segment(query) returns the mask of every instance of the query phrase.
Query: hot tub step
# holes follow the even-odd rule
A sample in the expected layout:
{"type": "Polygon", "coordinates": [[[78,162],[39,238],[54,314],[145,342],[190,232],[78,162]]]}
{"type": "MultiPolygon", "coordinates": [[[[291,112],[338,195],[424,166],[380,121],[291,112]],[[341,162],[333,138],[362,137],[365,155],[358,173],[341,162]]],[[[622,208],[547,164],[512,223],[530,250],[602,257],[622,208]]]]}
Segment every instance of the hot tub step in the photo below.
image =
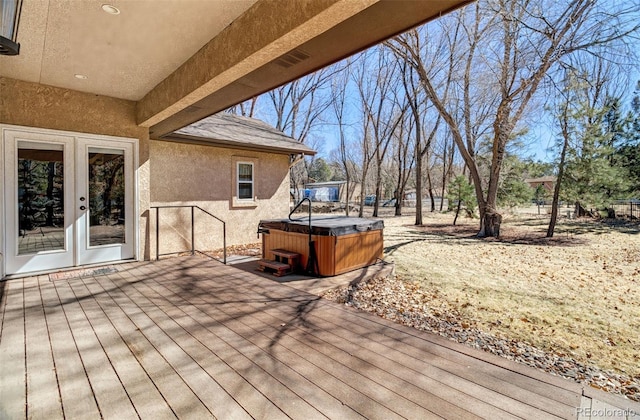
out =
{"type": "Polygon", "coordinates": [[[272,270],[274,275],[279,277],[291,273],[291,265],[271,260],[262,259],[258,261],[258,270],[263,271],[267,271],[267,269],[272,270]]]}
{"type": "Polygon", "coordinates": [[[301,257],[299,253],[294,252],[283,249],[272,249],[271,252],[274,256],[275,261],[278,262],[290,265],[292,271],[298,271],[300,263],[301,257]]]}

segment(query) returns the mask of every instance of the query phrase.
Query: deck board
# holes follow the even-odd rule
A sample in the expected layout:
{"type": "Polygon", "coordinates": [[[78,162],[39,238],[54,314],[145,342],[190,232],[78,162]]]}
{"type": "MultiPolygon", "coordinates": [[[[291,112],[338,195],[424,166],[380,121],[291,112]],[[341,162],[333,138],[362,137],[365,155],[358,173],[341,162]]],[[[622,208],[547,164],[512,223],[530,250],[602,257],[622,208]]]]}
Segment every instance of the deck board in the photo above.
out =
{"type": "MultiPolygon", "coordinates": [[[[222,391],[220,387],[194,360],[171,336],[172,329],[176,327],[169,322],[158,324],[153,317],[153,308],[146,305],[142,299],[138,304],[135,299],[140,298],[134,288],[128,288],[126,295],[116,286],[110,293],[117,294],[120,306],[138,330],[142,332],[145,337],[153,347],[167,363],[170,373],[175,372],[185,384],[188,397],[185,408],[187,415],[205,418],[226,418],[225,415],[241,417],[242,413],[248,418],[247,414],[239,410],[231,397],[222,391]],[[191,403],[195,406],[189,411],[191,403]]],[[[113,276],[103,276],[101,280],[105,282],[113,276]]]]}
{"type": "Polygon", "coordinates": [[[495,403],[505,402],[509,399],[523,402],[518,406],[512,403],[509,411],[516,415],[522,415],[526,413],[543,415],[550,412],[563,416],[573,407],[572,403],[577,401],[576,393],[569,394],[563,389],[559,389],[554,393],[548,385],[540,387],[540,383],[525,381],[529,378],[513,372],[496,369],[484,369],[486,364],[474,358],[449,351],[443,352],[441,348],[417,340],[411,344],[407,339],[400,348],[397,339],[390,339],[388,330],[371,332],[371,329],[359,324],[357,319],[348,318],[349,331],[335,328],[339,325],[322,317],[324,313],[316,321],[323,330],[337,331],[346,342],[356,340],[368,332],[367,338],[371,341],[371,348],[376,349],[378,354],[386,354],[395,361],[402,363],[405,368],[418,371],[423,375],[432,377],[461,391],[471,393],[472,389],[479,393],[478,398],[495,403]],[[541,389],[550,391],[542,393],[537,392],[541,389]]]}
{"type": "MultiPolygon", "coordinates": [[[[515,386],[513,382],[517,382],[521,376],[510,371],[500,372],[492,371],[493,375],[480,375],[476,372],[470,372],[470,365],[484,365],[473,358],[467,357],[455,357],[453,362],[448,359],[428,353],[432,346],[426,347],[422,341],[408,351],[415,350],[421,359],[425,356],[442,368],[437,376],[440,381],[459,383],[459,388],[468,387],[463,378],[473,385],[480,383],[474,389],[483,391],[494,390],[493,396],[504,401],[510,400],[509,411],[516,415],[525,413],[543,415],[553,413],[565,417],[572,406],[515,386]],[[515,404],[512,399],[520,400],[524,404],[515,404]],[[500,398],[501,394],[506,394],[506,398],[500,398]]],[[[325,333],[329,331],[341,331],[344,337],[360,338],[364,337],[373,338],[372,334],[376,336],[372,344],[367,339],[366,346],[376,344],[381,340],[390,340],[384,334],[380,334],[360,325],[364,321],[358,316],[353,316],[352,311],[344,311],[336,310],[335,305],[327,305],[337,314],[330,318],[342,320],[340,324],[335,323],[325,324],[319,330],[325,333]]],[[[485,410],[481,410],[476,413],[483,416],[492,416],[499,415],[502,410],[495,412],[483,403],[485,410]]],[[[280,321],[286,321],[294,315],[300,303],[296,302],[290,313],[281,313],[280,321]]],[[[548,394],[556,396],[564,390],[549,390],[548,394]]],[[[450,395],[450,401],[459,401],[459,396],[450,395]]],[[[473,398],[467,394],[466,404],[472,403],[473,398]]],[[[327,314],[327,311],[317,311],[319,317],[327,314]]],[[[417,358],[411,358],[407,364],[416,363],[417,358]]],[[[578,400],[575,393],[571,393],[572,401],[578,400]]],[[[281,299],[286,298],[287,294],[273,297],[281,299]]],[[[536,380],[526,385],[537,385],[536,380]]],[[[316,317],[316,311],[311,311],[312,317],[316,317]]],[[[452,352],[446,352],[445,356],[449,356],[452,352]]],[[[436,347],[436,353],[441,349],[436,347]]],[[[494,402],[494,397],[489,400],[494,402]]],[[[395,371],[394,367],[389,371],[395,371]]],[[[306,322],[312,321],[307,318],[306,322]]],[[[390,346],[386,348],[392,350],[390,346]]],[[[268,312],[269,308],[264,309],[268,312]]]]}
{"type": "Polygon", "coordinates": [[[24,327],[25,323],[25,316],[23,294],[24,281],[20,279],[4,285],[3,298],[5,300],[3,317],[2,334],[0,338],[0,418],[26,418],[27,412],[26,386],[25,333],[24,327]]]}
{"type": "Polygon", "coordinates": [[[24,302],[25,306],[25,340],[27,383],[27,409],[29,417],[38,418],[44,418],[48,416],[62,417],[62,410],[59,403],[60,395],[58,387],[54,360],[51,347],[39,282],[48,279],[45,275],[33,280],[29,286],[25,286],[24,302]],[[35,290],[27,290],[31,287],[35,290]]]}
{"type": "MultiPolygon", "coordinates": [[[[521,405],[514,402],[514,388],[512,383],[506,390],[502,388],[496,389],[499,381],[491,377],[480,378],[481,372],[471,376],[467,373],[470,369],[468,364],[453,363],[445,359],[427,353],[427,349],[422,350],[423,358],[418,358],[398,349],[406,350],[405,346],[397,346],[397,342],[389,340],[388,337],[381,336],[369,341],[369,350],[375,354],[382,355],[388,360],[383,363],[389,364],[389,370],[395,372],[404,377],[416,377],[416,383],[427,389],[437,388],[441,397],[451,401],[457,401],[464,408],[477,415],[485,416],[489,415],[493,418],[499,418],[507,413],[517,416],[531,415],[536,414],[542,416],[547,413],[526,403],[527,398],[520,398],[521,405]]],[[[352,332],[341,329],[335,329],[336,323],[320,323],[319,325],[329,330],[335,331],[346,344],[357,340],[357,330],[352,332]]],[[[529,398],[538,398],[538,395],[528,394],[529,398]]]]}
{"type": "Polygon", "coordinates": [[[118,295],[119,290],[107,290],[102,285],[106,282],[102,278],[99,283],[90,283],[90,289],[111,321],[121,337],[124,343],[135,357],[141,368],[153,383],[155,388],[159,391],[176,417],[185,417],[191,414],[199,415],[205,418],[211,414],[195,396],[181,378],[144,335],[127,315],[123,308],[127,306],[129,300],[118,295]]]}
{"type": "Polygon", "coordinates": [[[77,350],[79,354],[102,417],[107,418],[136,418],[138,415],[123,384],[115,371],[81,305],[80,301],[92,298],[88,291],[75,291],[70,284],[79,280],[72,280],[68,282],[54,282],[65,312],[77,350]]]}
{"type": "MultiPolygon", "coordinates": [[[[255,309],[249,312],[252,319],[247,321],[248,324],[255,325],[261,323],[254,317],[262,316],[270,310],[271,306],[260,308],[262,303],[259,296],[265,293],[279,302],[278,309],[286,308],[281,314],[282,318],[276,318],[274,325],[291,320],[291,316],[295,316],[306,299],[311,298],[312,302],[316,302],[318,298],[309,296],[301,298],[299,293],[279,287],[273,283],[260,284],[255,297],[245,292],[245,299],[240,305],[251,305],[255,309]],[[281,304],[289,299],[291,304],[285,307],[281,304]],[[258,302],[256,307],[252,302],[258,302]]],[[[426,396],[430,408],[438,414],[452,418],[456,417],[463,418],[469,418],[472,414],[446,401],[441,401],[436,397],[427,392],[413,401],[424,401],[426,396]]],[[[549,415],[548,412],[538,410],[527,404],[517,404],[514,400],[508,399],[510,411],[521,414],[526,413],[532,415],[549,415]]],[[[484,417],[509,417],[509,413],[488,404],[478,404],[484,407],[480,410],[476,410],[477,415],[484,417]]],[[[207,296],[216,296],[217,300],[208,300],[212,304],[222,304],[233,301],[234,296],[230,295],[229,289],[223,288],[207,296]]],[[[399,382],[396,389],[397,394],[403,393],[403,398],[394,400],[394,405],[398,406],[398,401],[405,397],[408,389],[412,388],[412,384],[399,382]]],[[[388,384],[393,378],[388,377],[372,381],[376,386],[382,383],[388,384]]],[[[194,295],[205,295],[204,290],[215,290],[216,286],[204,283],[203,288],[203,293],[194,293],[194,295]]],[[[463,405],[472,405],[473,397],[467,395],[463,405]]],[[[269,328],[268,324],[262,324],[256,330],[263,331],[269,328]]],[[[449,401],[460,401],[459,395],[453,396],[449,395],[449,401]]],[[[237,277],[233,279],[227,277],[227,286],[234,280],[243,280],[237,277]]],[[[529,398],[540,398],[534,394],[528,394],[529,398]]],[[[244,289],[249,289],[256,286],[247,284],[244,289]]],[[[342,329],[347,328],[351,323],[347,321],[342,329]]],[[[344,364],[337,371],[344,372],[344,364]]],[[[368,394],[370,398],[375,399],[375,395],[368,394]]],[[[319,362],[325,367],[327,362],[319,362]]],[[[364,387],[369,389],[372,383],[364,387]]],[[[233,304],[226,303],[225,307],[233,304]]],[[[355,369],[365,371],[367,369],[355,369]]],[[[454,381],[459,379],[454,377],[454,381]]],[[[544,402],[549,404],[549,400],[544,402]]],[[[244,313],[248,312],[244,309],[244,313]]],[[[323,348],[327,346],[319,346],[323,348]]]]}
{"type": "MultiPolygon", "coordinates": [[[[548,382],[557,383],[556,379],[544,374],[545,382],[541,383],[538,379],[520,374],[521,370],[528,370],[527,374],[538,376],[538,372],[527,368],[518,368],[516,372],[506,369],[487,368],[488,364],[481,358],[467,356],[466,348],[458,344],[447,342],[442,338],[428,335],[433,341],[438,342],[438,346],[427,345],[431,343],[397,331],[396,325],[382,319],[375,321],[381,324],[382,331],[372,330],[370,317],[362,317],[357,312],[344,310],[325,302],[321,302],[327,309],[322,311],[312,311],[310,322],[315,318],[334,320],[321,326],[320,331],[340,331],[346,339],[366,337],[373,340],[372,345],[387,341],[391,344],[386,348],[393,351],[393,344],[397,344],[397,339],[402,339],[404,343],[403,349],[415,356],[413,360],[428,358],[433,364],[437,364],[447,372],[456,376],[455,381],[466,379],[483,387],[524,403],[515,413],[525,411],[532,413],[547,414],[551,413],[563,417],[570,415],[575,404],[579,404],[579,386],[575,385],[573,390],[549,386],[548,382]],[[453,347],[464,352],[451,351],[453,347]],[[390,339],[389,334],[396,337],[390,339]],[[340,324],[334,321],[340,320],[340,324]]],[[[451,376],[438,375],[440,379],[451,380],[451,376]]],[[[565,381],[561,380],[566,388],[565,381]]]]}
{"type": "MultiPolygon", "coordinates": [[[[377,415],[389,418],[398,417],[395,413],[374,401],[369,400],[364,393],[349,384],[356,382],[348,373],[342,372],[338,369],[339,375],[347,376],[347,381],[343,381],[330,372],[337,369],[331,366],[331,360],[322,360],[320,363],[308,360],[309,356],[307,352],[299,349],[297,353],[292,350],[283,343],[279,343],[275,349],[273,337],[264,334],[264,330],[260,328],[256,329],[239,320],[246,312],[246,308],[239,312],[216,309],[205,301],[199,300],[200,306],[204,306],[209,314],[214,313],[217,318],[232,329],[236,333],[226,338],[233,346],[246,353],[250,343],[260,348],[262,352],[261,356],[272,360],[274,366],[271,370],[281,369],[280,364],[285,365],[290,362],[289,357],[293,354],[300,358],[313,381],[318,383],[318,375],[327,386],[319,390],[327,393],[334,392],[337,398],[342,398],[347,401],[356,397],[355,401],[367,403],[352,407],[354,411],[368,417],[377,415]]],[[[297,392],[316,397],[323,396],[313,392],[313,387],[311,391],[304,389],[297,392]]],[[[331,415],[322,407],[315,403],[319,410],[331,415]]],[[[337,414],[353,417],[349,412],[345,413],[341,411],[337,414]]],[[[326,400],[321,400],[322,405],[327,405],[326,400]]],[[[298,382],[294,385],[298,388],[302,385],[298,382]]],[[[334,401],[329,401],[330,405],[334,401]]]]}
{"type": "MultiPolygon", "coordinates": [[[[580,385],[450,341],[435,335],[422,332],[328,301],[249,272],[196,256],[127,264],[103,275],[45,276],[3,281],[0,309],[0,418],[270,418],[390,419],[395,418],[577,418],[577,408],[595,400],[583,395],[580,385]]],[[[620,397],[606,400],[613,407],[628,407],[620,397]]]]}
{"type": "MultiPolygon", "coordinates": [[[[417,391],[414,401],[424,401],[424,396],[428,396],[428,407],[440,415],[453,416],[457,414],[464,418],[469,418],[473,414],[484,417],[498,418],[509,417],[508,413],[480,400],[471,395],[447,386],[444,382],[448,380],[458,386],[459,389],[466,389],[474,383],[462,381],[458,378],[452,379],[442,369],[431,377],[426,374],[433,366],[414,358],[404,357],[404,365],[400,363],[402,354],[398,352],[391,358],[384,354],[395,351],[390,348],[375,347],[377,343],[370,340],[360,340],[362,336],[354,334],[347,330],[351,322],[346,322],[346,328],[341,328],[336,324],[316,325],[314,331],[294,334],[297,329],[293,329],[288,334],[294,336],[301,336],[300,340],[314,338],[321,348],[328,347],[333,349],[333,354],[346,363],[345,357],[350,358],[362,353],[361,365],[355,368],[360,371],[374,371],[376,382],[390,385],[395,384],[394,392],[401,393],[406,396],[412,391],[417,391]],[[453,405],[451,401],[462,402],[467,412],[453,405]],[[413,384],[398,379],[402,377],[415,379],[413,384]],[[422,385],[417,390],[415,385],[422,385]],[[380,352],[370,351],[374,348],[380,352]],[[335,332],[344,333],[339,336],[335,332]]],[[[253,320],[251,324],[263,322],[259,329],[263,330],[273,324],[285,321],[281,313],[273,312],[269,307],[262,312],[255,312],[261,321],[253,320]],[[270,314],[273,319],[265,318],[270,314]]],[[[476,386],[475,388],[486,401],[501,400],[506,401],[501,394],[476,386]]],[[[536,410],[529,405],[518,405],[514,414],[535,414],[536,410]]],[[[537,414],[546,414],[541,411],[537,414]]]]}
{"type": "MultiPolygon", "coordinates": [[[[220,312],[210,313],[194,306],[194,303],[205,303],[200,299],[184,300],[170,289],[157,285],[161,289],[156,292],[178,304],[169,315],[192,327],[193,332],[201,341],[206,343],[217,354],[227,360],[232,357],[232,365],[239,372],[253,371],[249,363],[254,364],[261,369],[260,375],[268,385],[270,378],[264,374],[270,375],[279,382],[271,384],[273,388],[267,387],[264,392],[276,401],[286,395],[281,387],[285,386],[297,397],[309,402],[310,406],[315,406],[322,414],[335,418],[359,418],[358,414],[343,405],[337,400],[328,399],[323,390],[279,360],[275,358],[267,351],[253,342],[250,338],[259,333],[255,331],[247,334],[231,322],[235,329],[230,329],[224,319],[231,319],[234,315],[223,314],[220,320],[220,312]],[[206,326],[212,322],[228,328],[216,328],[214,333],[206,326]]],[[[308,412],[310,416],[317,417],[320,412],[308,412]]],[[[297,406],[295,412],[300,412],[297,406]]]]}
{"type": "Polygon", "coordinates": [[[456,406],[447,402],[424,390],[417,390],[413,384],[405,381],[400,381],[385,370],[357,357],[358,353],[367,349],[359,346],[354,346],[348,351],[337,345],[332,344],[318,335],[304,328],[286,323],[291,320],[281,317],[274,317],[268,314],[273,309],[268,306],[261,308],[255,305],[251,317],[244,321],[247,326],[252,325],[255,330],[263,333],[269,340],[283,344],[287,343],[299,353],[311,358],[315,353],[319,353],[312,362],[319,365],[332,368],[335,376],[348,383],[365,383],[370,398],[374,399],[382,406],[389,397],[389,393],[395,395],[392,406],[399,411],[398,414],[403,415],[403,409],[414,413],[422,408],[418,402],[427,397],[430,409],[423,412],[421,416],[428,417],[434,414],[439,415],[460,416],[460,418],[471,418],[471,413],[461,410],[456,406]],[[405,400],[404,407],[400,404],[405,400]]]}
{"type": "Polygon", "coordinates": [[[41,293],[48,330],[49,342],[54,359],[62,410],[66,418],[98,418],[100,414],[95,396],[93,392],[76,346],[74,340],[55,286],[52,282],[40,281],[41,293]]]}
{"type": "MultiPolygon", "coordinates": [[[[394,393],[402,396],[395,399],[394,405],[398,405],[398,401],[408,396],[414,390],[413,401],[424,401],[426,395],[431,410],[435,411],[435,414],[452,417],[467,418],[472,417],[472,413],[461,409],[450,403],[427,391],[427,389],[431,389],[435,392],[448,397],[449,401],[457,401],[461,398],[466,397],[468,405],[473,406],[474,404],[470,402],[473,398],[467,394],[457,393],[453,395],[443,392],[443,388],[447,388],[443,384],[432,381],[421,389],[417,389],[413,384],[400,380],[387,372],[394,372],[398,366],[385,366],[383,361],[381,369],[369,366],[355,366],[355,371],[373,371],[374,378],[368,377],[377,385],[384,384],[388,386],[395,383],[394,393]]],[[[282,322],[287,320],[286,317],[260,320],[270,310],[271,306],[263,308],[258,303],[258,306],[252,305],[255,310],[251,312],[252,318],[247,323],[256,326],[256,330],[249,334],[254,334],[272,329],[269,324],[270,320],[272,325],[278,325],[282,322]]],[[[351,362],[352,355],[347,353],[345,361],[345,352],[339,348],[341,342],[339,337],[334,337],[334,345],[330,346],[325,341],[321,347],[329,349],[326,355],[339,365],[338,371],[348,371],[347,365],[351,362]]],[[[507,413],[488,404],[475,400],[476,414],[486,417],[498,418],[509,417],[507,413]]],[[[231,300],[231,296],[224,297],[224,290],[217,293],[212,293],[205,296],[218,296],[217,300],[210,300],[211,306],[231,300]]],[[[374,357],[378,356],[359,346],[355,345],[351,347],[351,352],[363,351],[368,352],[369,356],[374,357]]],[[[296,299],[291,301],[293,306],[297,307],[301,304],[296,299]]],[[[303,350],[302,354],[308,353],[314,349],[310,347],[303,350]]],[[[212,285],[205,285],[207,290],[215,287],[212,285]]],[[[312,297],[312,302],[317,302],[317,297],[312,297]]],[[[273,334],[278,334],[279,330],[273,329],[273,334]]],[[[525,408],[533,412],[531,405],[525,408]]],[[[239,313],[247,309],[238,308],[239,313]]],[[[291,292],[285,289],[275,288],[287,291],[290,296],[291,292]]],[[[298,346],[303,345],[299,340],[298,346]]],[[[311,337],[305,333],[307,339],[311,337]]],[[[298,297],[297,292],[293,296],[298,297]]],[[[250,302],[252,296],[248,296],[250,302]]],[[[280,315],[285,313],[280,311],[280,315]]]]}
{"type": "MultiPolygon", "coordinates": [[[[456,343],[442,342],[446,339],[439,337],[428,337],[427,342],[431,344],[435,342],[436,346],[426,344],[424,338],[405,334],[392,326],[383,330],[373,336],[376,342],[385,343],[391,347],[400,340],[403,344],[403,350],[415,357],[426,357],[434,361],[439,361],[441,366],[450,372],[475,382],[484,387],[490,388],[507,396],[547,410],[555,407],[562,416],[566,415],[566,408],[579,403],[580,386],[562,379],[563,384],[559,385],[556,377],[545,375],[543,380],[539,379],[538,372],[531,368],[516,365],[505,367],[500,359],[496,370],[495,358],[481,353],[471,352],[456,343]]],[[[365,326],[354,330],[356,334],[371,330],[365,326]]],[[[358,324],[358,320],[351,321],[352,327],[358,324]]]]}
{"type": "Polygon", "coordinates": [[[79,302],[122,385],[126,391],[138,415],[144,418],[164,419],[175,418],[175,416],[166,402],[131,351],[103,310],[98,300],[102,295],[96,290],[92,291],[83,283],[78,282],[75,286],[80,291],[82,286],[92,298],[79,302]]]}
{"type": "MultiPolygon", "coordinates": [[[[272,388],[274,393],[280,393],[279,398],[290,398],[280,384],[275,381],[271,377],[260,372],[256,372],[257,387],[246,380],[238,373],[244,370],[251,370],[252,361],[244,357],[233,348],[211,349],[219,344],[219,338],[212,334],[206,334],[207,330],[194,322],[175,306],[170,305],[156,305],[152,299],[158,295],[153,289],[145,285],[136,285],[136,293],[144,293],[147,298],[137,295],[137,301],[150,304],[146,307],[146,314],[166,331],[171,331],[171,339],[190,355],[193,359],[209,376],[218,386],[214,392],[219,393],[221,398],[226,395],[225,399],[218,402],[221,407],[229,406],[238,404],[238,411],[222,412],[213,413],[220,418],[237,418],[241,407],[250,415],[254,417],[271,418],[286,418],[282,411],[267,398],[263,394],[272,388]],[[227,389],[234,389],[233,404],[227,389]],[[202,334],[200,339],[194,335],[198,333],[202,334]],[[225,355],[224,350],[229,351],[225,355]],[[225,360],[220,356],[226,356],[225,360]]],[[[316,414],[312,407],[308,407],[311,414],[316,414]]]]}

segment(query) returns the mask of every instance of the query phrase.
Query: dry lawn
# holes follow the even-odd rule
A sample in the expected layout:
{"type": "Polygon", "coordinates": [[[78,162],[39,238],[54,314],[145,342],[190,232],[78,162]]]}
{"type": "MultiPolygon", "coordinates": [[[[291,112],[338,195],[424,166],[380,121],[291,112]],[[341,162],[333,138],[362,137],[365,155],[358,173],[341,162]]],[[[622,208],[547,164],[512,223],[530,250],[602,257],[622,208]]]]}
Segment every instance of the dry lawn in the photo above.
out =
{"type": "Polygon", "coordinates": [[[409,282],[416,282],[432,296],[431,307],[458,310],[463,318],[462,322],[499,337],[519,340],[560,355],[566,355],[586,364],[640,378],[640,226],[636,223],[619,223],[615,225],[592,221],[561,219],[553,239],[544,239],[548,218],[533,215],[504,216],[501,239],[476,239],[478,220],[461,219],[456,227],[451,226],[453,215],[427,213],[422,227],[413,226],[415,216],[385,217],[385,258],[394,261],[399,279],[409,282]]]}

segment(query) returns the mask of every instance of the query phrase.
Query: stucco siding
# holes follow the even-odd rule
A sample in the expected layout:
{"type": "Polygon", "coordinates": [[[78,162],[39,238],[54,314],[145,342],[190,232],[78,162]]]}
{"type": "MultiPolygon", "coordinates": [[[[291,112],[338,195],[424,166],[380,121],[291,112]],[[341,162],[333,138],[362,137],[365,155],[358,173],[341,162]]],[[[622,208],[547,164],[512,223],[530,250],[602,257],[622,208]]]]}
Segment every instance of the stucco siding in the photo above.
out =
{"type": "Polygon", "coordinates": [[[139,226],[138,236],[139,246],[138,259],[148,259],[150,255],[148,244],[154,240],[148,236],[149,182],[149,166],[148,157],[149,137],[147,128],[138,126],[135,119],[136,107],[135,102],[18,80],[0,77],[0,123],[15,125],[68,131],[73,132],[106,135],[138,139],[138,162],[137,175],[139,226]]]}
{"type": "MultiPolygon", "coordinates": [[[[150,140],[150,151],[151,205],[156,206],[181,205],[196,205],[218,217],[226,222],[227,245],[250,243],[258,241],[256,233],[260,219],[285,217],[289,210],[289,159],[287,155],[248,151],[164,141],[150,140]],[[254,200],[247,202],[236,200],[236,162],[250,162],[254,164],[254,200]]],[[[186,251],[191,248],[191,209],[160,209],[160,254],[186,251]]],[[[214,250],[222,247],[222,224],[196,209],[195,214],[195,242],[197,250],[214,250]]],[[[155,210],[151,210],[151,229],[155,230],[155,210]]],[[[155,250],[155,243],[150,246],[155,250]]]]}

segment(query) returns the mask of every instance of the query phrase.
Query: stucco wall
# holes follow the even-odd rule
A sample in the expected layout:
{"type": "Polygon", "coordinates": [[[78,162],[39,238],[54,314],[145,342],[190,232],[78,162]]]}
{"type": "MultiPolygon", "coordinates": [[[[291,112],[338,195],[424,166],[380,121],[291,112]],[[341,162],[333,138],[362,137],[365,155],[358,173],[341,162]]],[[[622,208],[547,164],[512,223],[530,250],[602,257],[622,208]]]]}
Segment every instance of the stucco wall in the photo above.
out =
{"type": "Polygon", "coordinates": [[[139,166],[137,171],[140,221],[139,219],[139,258],[148,259],[150,252],[148,245],[153,239],[148,237],[149,191],[149,145],[148,128],[137,126],[135,118],[136,102],[108,97],[6,78],[0,78],[0,123],[86,133],[109,135],[138,139],[139,166]]]}
{"type": "MultiPolygon", "coordinates": [[[[257,226],[261,219],[287,217],[289,209],[289,159],[287,155],[229,149],[217,147],[150,140],[151,182],[151,204],[160,206],[167,205],[198,205],[227,223],[227,245],[257,242],[257,226]],[[255,179],[254,193],[256,197],[253,203],[239,205],[235,197],[235,169],[237,161],[250,161],[254,163],[255,179]]],[[[191,214],[189,209],[160,209],[160,254],[191,249],[191,214]]],[[[196,209],[195,214],[196,250],[214,250],[222,247],[222,225],[196,209]]],[[[155,230],[155,211],[151,210],[151,227],[155,230]]],[[[150,244],[154,250],[156,244],[150,244]]]]}

